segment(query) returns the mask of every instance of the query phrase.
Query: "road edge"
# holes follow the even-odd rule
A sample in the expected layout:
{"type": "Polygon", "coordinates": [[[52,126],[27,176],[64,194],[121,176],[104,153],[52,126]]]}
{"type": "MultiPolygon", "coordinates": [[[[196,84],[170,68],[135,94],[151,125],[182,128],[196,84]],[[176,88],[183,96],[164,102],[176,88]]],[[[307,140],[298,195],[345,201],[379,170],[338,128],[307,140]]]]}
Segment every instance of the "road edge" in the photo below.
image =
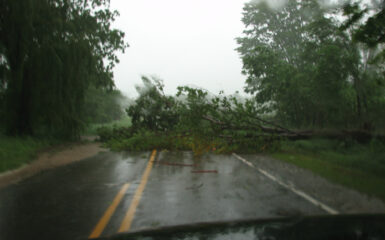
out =
{"type": "Polygon", "coordinates": [[[94,142],[90,143],[86,143],[74,144],[64,148],[60,148],[60,150],[52,152],[53,151],[44,151],[38,154],[35,160],[28,164],[20,166],[19,168],[0,173],[0,189],[4,188],[10,185],[15,184],[26,179],[31,177],[45,170],[52,169],[95,156],[102,151],[109,151],[106,149],[102,148],[101,144],[94,142]],[[65,157],[61,157],[61,155],[66,155],[65,157]]]}
{"type": "Polygon", "coordinates": [[[231,154],[236,158],[244,163],[250,167],[255,169],[260,173],[271,180],[275,182],[281,186],[289,190],[316,206],[319,207],[328,213],[333,215],[338,214],[339,214],[339,212],[333,208],[325,204],[304,192],[293,185],[291,184],[287,184],[277,178],[271,174],[266,171],[255,166],[250,162],[235,153],[231,154]]]}

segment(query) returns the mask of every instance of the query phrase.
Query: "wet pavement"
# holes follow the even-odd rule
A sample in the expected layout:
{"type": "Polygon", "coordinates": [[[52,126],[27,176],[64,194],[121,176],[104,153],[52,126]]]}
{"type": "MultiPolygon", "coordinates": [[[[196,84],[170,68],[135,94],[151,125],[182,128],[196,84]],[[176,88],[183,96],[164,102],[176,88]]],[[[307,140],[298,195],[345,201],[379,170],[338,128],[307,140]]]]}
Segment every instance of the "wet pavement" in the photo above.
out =
{"type": "Polygon", "coordinates": [[[328,213],[287,189],[272,181],[240,161],[231,155],[206,155],[195,158],[191,152],[161,152],[156,155],[152,168],[148,164],[151,152],[139,153],[121,153],[105,152],[91,158],[55,169],[43,172],[22,182],[0,190],[0,239],[10,240],[27,239],[87,239],[105,212],[113,203],[114,199],[124,184],[131,183],[118,204],[100,236],[108,236],[117,233],[128,211],[135,201],[132,223],[129,230],[203,222],[305,215],[320,215],[328,213]],[[143,177],[146,168],[149,174],[145,184],[143,177]]]}

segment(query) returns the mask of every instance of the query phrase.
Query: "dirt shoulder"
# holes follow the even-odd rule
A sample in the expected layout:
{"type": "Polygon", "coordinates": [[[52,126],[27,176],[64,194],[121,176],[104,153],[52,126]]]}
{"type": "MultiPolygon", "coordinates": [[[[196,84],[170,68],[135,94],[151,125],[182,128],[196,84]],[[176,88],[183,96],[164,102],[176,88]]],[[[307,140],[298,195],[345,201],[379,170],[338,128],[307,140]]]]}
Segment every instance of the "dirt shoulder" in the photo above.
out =
{"type": "Polygon", "coordinates": [[[91,143],[76,143],[64,146],[56,147],[45,151],[39,154],[36,160],[29,164],[21,167],[17,169],[5,172],[0,174],[0,188],[13,184],[30,177],[42,171],[65,165],[74,162],[82,160],[96,155],[102,151],[106,151],[106,149],[102,148],[100,143],[93,142],[91,143]]]}

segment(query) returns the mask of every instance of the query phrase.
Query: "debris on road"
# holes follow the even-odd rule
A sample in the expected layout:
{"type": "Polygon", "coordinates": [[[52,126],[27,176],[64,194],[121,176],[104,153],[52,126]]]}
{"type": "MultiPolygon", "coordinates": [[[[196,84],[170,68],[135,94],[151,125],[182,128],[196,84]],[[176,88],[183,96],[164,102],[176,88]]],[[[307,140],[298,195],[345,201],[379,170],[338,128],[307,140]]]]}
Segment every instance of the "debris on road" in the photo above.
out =
{"type": "Polygon", "coordinates": [[[216,170],[195,170],[191,171],[191,173],[218,173],[218,171],[216,170]]]}
{"type": "Polygon", "coordinates": [[[197,165],[191,164],[176,163],[166,162],[162,162],[158,161],[157,164],[164,165],[174,166],[189,167],[194,167],[197,165]]]}

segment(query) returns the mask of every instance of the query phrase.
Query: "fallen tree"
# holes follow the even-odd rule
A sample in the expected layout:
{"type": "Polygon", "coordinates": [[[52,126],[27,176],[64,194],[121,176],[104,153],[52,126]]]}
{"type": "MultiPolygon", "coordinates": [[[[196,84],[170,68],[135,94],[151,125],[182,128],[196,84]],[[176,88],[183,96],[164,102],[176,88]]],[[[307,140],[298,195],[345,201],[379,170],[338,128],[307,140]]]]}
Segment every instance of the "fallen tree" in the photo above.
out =
{"type": "Polygon", "coordinates": [[[236,150],[249,151],[264,151],[268,149],[276,149],[283,140],[298,140],[316,138],[325,138],[337,140],[353,140],[357,142],[368,142],[375,138],[385,141],[385,136],[362,130],[350,129],[305,130],[301,129],[290,129],[276,119],[274,115],[263,114],[259,105],[253,98],[246,98],[235,95],[211,95],[205,90],[187,87],[179,87],[176,96],[166,96],[163,92],[163,85],[161,80],[143,77],[145,88],[138,87],[140,95],[133,104],[126,110],[132,121],[132,127],[123,129],[105,130],[101,131],[101,140],[110,141],[118,149],[145,150],[156,147],[174,150],[192,150],[196,152],[205,152],[213,149],[228,152],[236,150]]]}
{"type": "MultiPolygon", "coordinates": [[[[355,140],[359,142],[368,142],[374,138],[385,142],[385,135],[381,134],[376,134],[368,131],[355,129],[329,130],[291,130],[280,126],[271,122],[262,119],[256,118],[261,123],[249,123],[250,125],[245,124],[239,125],[233,125],[230,123],[223,122],[217,119],[215,119],[209,116],[202,116],[202,118],[217,126],[223,130],[230,130],[237,131],[241,130],[250,131],[250,133],[246,134],[245,137],[252,138],[262,137],[278,139],[278,138],[282,138],[290,140],[295,140],[315,138],[325,138],[342,140],[347,139],[351,139],[355,140]],[[271,127],[263,126],[262,123],[272,125],[276,127],[271,127]]],[[[219,135],[221,137],[227,138],[231,138],[231,136],[219,135]]]]}

